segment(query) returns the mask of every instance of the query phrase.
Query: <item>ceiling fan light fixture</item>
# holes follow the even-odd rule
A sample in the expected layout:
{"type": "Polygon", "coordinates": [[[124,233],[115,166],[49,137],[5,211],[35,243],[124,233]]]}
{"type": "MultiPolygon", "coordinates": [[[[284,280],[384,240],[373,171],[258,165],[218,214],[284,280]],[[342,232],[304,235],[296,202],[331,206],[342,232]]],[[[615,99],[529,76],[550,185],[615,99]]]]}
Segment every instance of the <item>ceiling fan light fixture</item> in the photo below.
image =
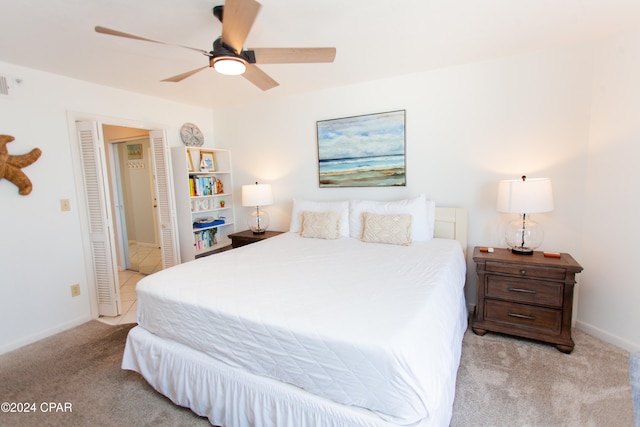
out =
{"type": "Polygon", "coordinates": [[[226,75],[239,75],[243,74],[246,70],[246,63],[241,59],[233,57],[227,56],[222,56],[214,59],[213,64],[215,70],[220,73],[226,75]]]}
{"type": "Polygon", "coordinates": [[[258,0],[226,0],[224,5],[214,6],[213,11],[214,16],[222,23],[222,34],[214,40],[211,51],[155,40],[100,26],[94,28],[97,33],[141,41],[183,48],[200,53],[208,58],[208,66],[204,66],[161,80],[165,82],[179,82],[207,68],[213,68],[221,74],[230,75],[241,75],[255,86],[264,91],[274,88],[279,84],[258,66],[262,64],[326,63],[335,61],[336,48],[264,48],[245,50],[243,46],[254,23],[261,6],[258,0]]]}

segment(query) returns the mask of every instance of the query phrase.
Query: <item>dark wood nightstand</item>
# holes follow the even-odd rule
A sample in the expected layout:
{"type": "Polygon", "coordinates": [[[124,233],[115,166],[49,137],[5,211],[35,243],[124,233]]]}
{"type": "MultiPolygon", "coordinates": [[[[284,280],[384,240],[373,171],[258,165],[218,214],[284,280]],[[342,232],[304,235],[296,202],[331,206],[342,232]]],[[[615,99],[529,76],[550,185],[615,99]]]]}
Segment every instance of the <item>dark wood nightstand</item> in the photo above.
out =
{"type": "Polygon", "coordinates": [[[231,240],[232,244],[232,248],[236,248],[270,238],[278,235],[284,233],[280,231],[271,231],[267,230],[262,234],[255,234],[250,230],[246,230],[241,232],[235,233],[228,236],[231,240]]]}
{"type": "Polygon", "coordinates": [[[536,252],[532,255],[513,255],[510,250],[496,248],[493,253],[483,252],[476,246],[473,256],[477,273],[477,298],[472,328],[477,335],[483,335],[488,331],[503,333],[553,343],[562,352],[569,353],[574,349],[574,343],[571,337],[572,309],[575,275],[584,269],[568,254],[562,253],[560,258],[545,257],[542,252],[536,252]]]}

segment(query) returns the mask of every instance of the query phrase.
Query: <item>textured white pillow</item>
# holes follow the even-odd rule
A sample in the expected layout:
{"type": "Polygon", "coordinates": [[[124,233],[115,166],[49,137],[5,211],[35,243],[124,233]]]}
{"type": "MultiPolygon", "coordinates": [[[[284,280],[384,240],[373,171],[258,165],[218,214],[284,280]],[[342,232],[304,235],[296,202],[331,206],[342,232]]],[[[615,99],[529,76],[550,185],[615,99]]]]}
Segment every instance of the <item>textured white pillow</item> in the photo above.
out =
{"type": "Polygon", "coordinates": [[[435,201],[427,200],[424,193],[414,198],[390,202],[361,200],[351,200],[349,210],[349,228],[351,237],[360,239],[362,235],[362,213],[367,212],[382,214],[408,214],[412,215],[412,229],[411,236],[413,241],[425,241],[433,239],[435,224],[435,201]]]}
{"type": "Polygon", "coordinates": [[[412,216],[409,214],[378,214],[367,212],[363,212],[363,226],[362,241],[369,243],[380,243],[402,245],[411,245],[412,216]]]}
{"type": "Polygon", "coordinates": [[[320,212],[304,211],[301,215],[301,233],[300,231],[301,237],[327,239],[338,239],[340,236],[340,213],[336,212],[320,212]]]}
{"type": "Polygon", "coordinates": [[[294,199],[293,204],[289,231],[292,232],[299,233],[301,229],[301,215],[303,211],[324,212],[336,212],[340,213],[340,236],[345,237],[349,237],[349,201],[311,201],[294,199]]]}

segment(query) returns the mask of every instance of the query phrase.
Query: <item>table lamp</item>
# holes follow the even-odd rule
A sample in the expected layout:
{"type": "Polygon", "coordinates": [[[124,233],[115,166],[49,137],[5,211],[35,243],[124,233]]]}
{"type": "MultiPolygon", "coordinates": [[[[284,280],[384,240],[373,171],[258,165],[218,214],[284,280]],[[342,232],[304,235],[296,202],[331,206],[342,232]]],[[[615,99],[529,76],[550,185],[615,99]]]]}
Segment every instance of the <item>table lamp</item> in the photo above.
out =
{"type": "Polygon", "coordinates": [[[505,236],[506,244],[514,254],[532,255],[534,250],[542,244],[544,233],[541,226],[530,219],[530,214],[552,211],[554,207],[551,183],[549,178],[541,178],[527,179],[525,175],[520,179],[499,181],[497,207],[498,211],[508,213],[520,213],[520,218],[509,223],[506,229],[505,236]]]}
{"type": "Polygon", "coordinates": [[[255,206],[255,211],[251,213],[248,219],[248,225],[254,234],[264,234],[269,224],[269,217],[267,213],[260,210],[260,206],[265,206],[273,203],[272,189],[270,184],[259,184],[256,181],[255,185],[242,185],[242,206],[255,206]]]}

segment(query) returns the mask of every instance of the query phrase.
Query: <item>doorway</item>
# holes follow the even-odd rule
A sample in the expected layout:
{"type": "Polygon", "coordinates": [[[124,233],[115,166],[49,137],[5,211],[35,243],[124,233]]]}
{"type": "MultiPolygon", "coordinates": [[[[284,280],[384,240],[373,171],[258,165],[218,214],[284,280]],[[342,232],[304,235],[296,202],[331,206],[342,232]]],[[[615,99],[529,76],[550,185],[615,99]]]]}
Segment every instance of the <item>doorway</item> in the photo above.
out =
{"type": "MultiPolygon", "coordinates": [[[[80,217],[87,270],[87,279],[90,296],[92,318],[122,315],[122,309],[118,276],[118,255],[115,234],[116,225],[112,199],[114,188],[111,180],[116,162],[109,160],[111,145],[104,136],[103,122],[121,130],[132,123],[136,128],[131,127],[138,138],[142,134],[147,134],[149,143],[149,159],[153,160],[148,169],[152,178],[156,197],[157,233],[163,269],[180,263],[176,239],[177,229],[170,162],[165,132],[157,129],[157,125],[70,112],[68,114],[70,134],[75,143],[72,147],[79,202],[80,217]]],[[[110,137],[115,143],[120,138],[130,139],[130,135],[110,137]]],[[[137,154],[136,150],[132,149],[133,156],[137,154]]]]}
{"type": "Polygon", "coordinates": [[[153,180],[154,161],[151,155],[148,131],[141,129],[128,128],[103,124],[103,132],[108,155],[111,189],[110,193],[119,272],[127,269],[147,275],[162,270],[161,245],[158,234],[157,197],[153,180]]]}

